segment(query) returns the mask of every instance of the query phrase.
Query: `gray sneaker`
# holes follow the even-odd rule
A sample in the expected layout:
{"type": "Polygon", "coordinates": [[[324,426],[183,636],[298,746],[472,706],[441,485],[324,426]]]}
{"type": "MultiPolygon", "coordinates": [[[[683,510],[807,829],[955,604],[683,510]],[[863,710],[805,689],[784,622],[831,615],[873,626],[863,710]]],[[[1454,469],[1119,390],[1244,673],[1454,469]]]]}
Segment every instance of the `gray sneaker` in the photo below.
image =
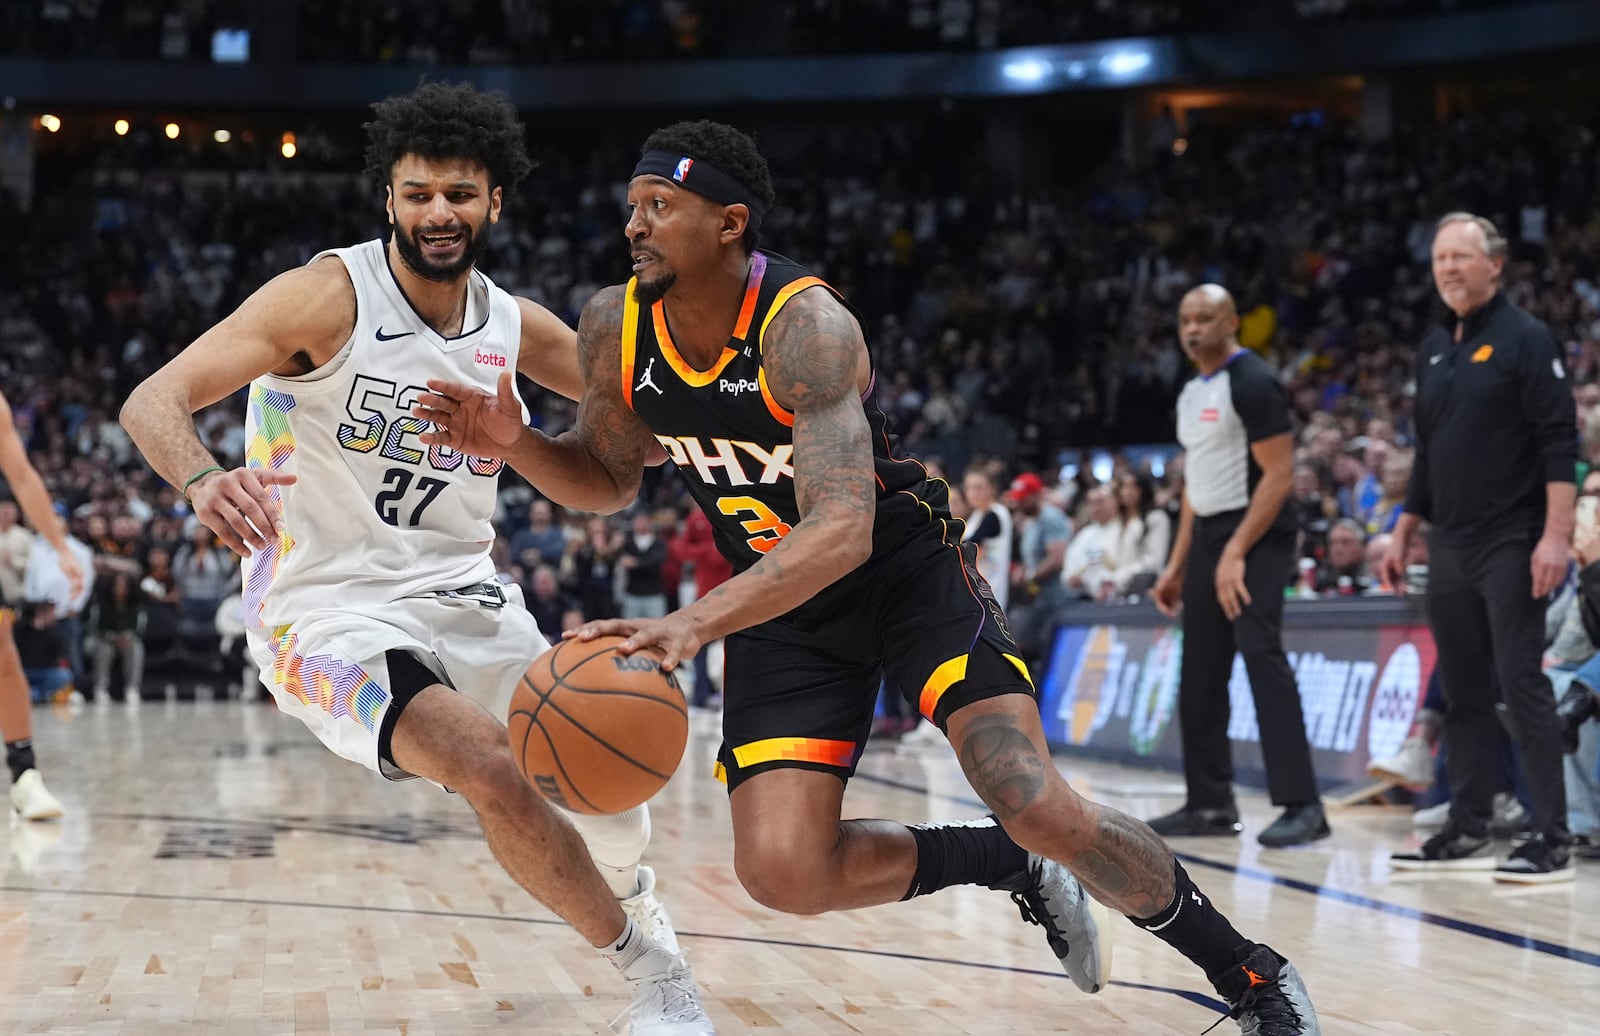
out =
{"type": "MultiPolygon", "coordinates": [[[[1302,979],[1292,964],[1264,945],[1255,945],[1239,964],[1212,980],[1231,1008],[1227,1017],[1239,1021],[1242,1036],[1320,1036],[1321,1032],[1316,1013],[1302,979]]],[[[1224,1019],[1218,1019],[1212,1029],[1224,1019]]]]}
{"type": "Polygon", "coordinates": [[[1398,871],[1493,871],[1496,865],[1493,847],[1488,838],[1467,833],[1452,823],[1447,823],[1441,831],[1425,841],[1418,850],[1390,855],[1390,867],[1398,871]]]}
{"type": "Polygon", "coordinates": [[[1107,985],[1111,970],[1113,944],[1110,915],[1106,908],[1087,894],[1074,876],[1060,863],[1035,854],[1029,854],[1027,867],[1005,881],[990,887],[1010,893],[1024,920],[1044,928],[1050,948],[1066,973],[1079,989],[1087,993],[1097,993],[1107,985]]]}

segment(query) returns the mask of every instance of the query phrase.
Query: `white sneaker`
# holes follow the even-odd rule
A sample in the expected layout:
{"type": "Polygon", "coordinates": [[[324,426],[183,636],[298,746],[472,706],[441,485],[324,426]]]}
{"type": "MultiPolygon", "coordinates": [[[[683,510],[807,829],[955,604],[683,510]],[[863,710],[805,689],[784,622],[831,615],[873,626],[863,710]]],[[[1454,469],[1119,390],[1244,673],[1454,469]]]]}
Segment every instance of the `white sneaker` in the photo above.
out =
{"type": "Polygon", "coordinates": [[[622,973],[633,983],[636,999],[619,1020],[627,1019],[626,1033],[630,1036],[715,1036],[715,1029],[699,1001],[692,971],[680,954],[668,952],[664,947],[655,944],[622,973]]]}
{"type": "Polygon", "coordinates": [[[15,813],[26,820],[50,820],[62,817],[65,812],[61,803],[45,786],[41,775],[37,770],[30,768],[22,773],[15,781],[10,790],[10,800],[15,813]]]}
{"type": "Polygon", "coordinates": [[[656,878],[652,868],[641,864],[638,869],[639,890],[631,897],[619,901],[625,912],[648,941],[665,948],[675,955],[681,954],[681,949],[669,916],[660,900],[655,896],[656,878]]]}
{"type": "Polygon", "coordinates": [[[924,720],[913,729],[902,735],[896,747],[897,753],[914,754],[947,746],[948,743],[943,733],[935,724],[924,720]]]}
{"type": "Polygon", "coordinates": [[[1387,758],[1372,760],[1369,764],[1367,773],[1374,778],[1392,780],[1413,789],[1420,790],[1433,786],[1434,774],[1432,752],[1425,739],[1414,735],[1406,738],[1399,750],[1387,758]]]}

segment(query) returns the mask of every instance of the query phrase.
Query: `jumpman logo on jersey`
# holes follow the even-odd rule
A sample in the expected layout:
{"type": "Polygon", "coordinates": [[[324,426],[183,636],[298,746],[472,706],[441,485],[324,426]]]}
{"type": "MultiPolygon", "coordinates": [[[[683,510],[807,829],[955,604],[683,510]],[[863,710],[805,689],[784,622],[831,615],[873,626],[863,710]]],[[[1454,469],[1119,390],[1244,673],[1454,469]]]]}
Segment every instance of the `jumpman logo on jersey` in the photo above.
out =
{"type": "Polygon", "coordinates": [[[655,357],[651,357],[638,384],[633,391],[637,392],[641,391],[647,386],[655,391],[659,394],[664,394],[662,389],[653,382],[652,377],[652,371],[655,357]]]}

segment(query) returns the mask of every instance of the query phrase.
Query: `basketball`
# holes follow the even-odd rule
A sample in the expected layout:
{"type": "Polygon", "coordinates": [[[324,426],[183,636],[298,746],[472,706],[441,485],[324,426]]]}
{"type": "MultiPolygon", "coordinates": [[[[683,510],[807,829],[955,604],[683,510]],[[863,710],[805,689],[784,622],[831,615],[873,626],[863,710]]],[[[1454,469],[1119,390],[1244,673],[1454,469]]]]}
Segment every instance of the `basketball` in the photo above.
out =
{"type": "Polygon", "coordinates": [[[604,814],[623,812],[642,804],[663,787],[682,760],[688,733],[687,704],[674,677],[660,669],[656,657],[642,652],[625,657],[615,650],[624,638],[611,636],[587,641],[565,640],[532,661],[514,692],[508,715],[510,747],[525,778],[544,798],[575,813],[604,814]]]}

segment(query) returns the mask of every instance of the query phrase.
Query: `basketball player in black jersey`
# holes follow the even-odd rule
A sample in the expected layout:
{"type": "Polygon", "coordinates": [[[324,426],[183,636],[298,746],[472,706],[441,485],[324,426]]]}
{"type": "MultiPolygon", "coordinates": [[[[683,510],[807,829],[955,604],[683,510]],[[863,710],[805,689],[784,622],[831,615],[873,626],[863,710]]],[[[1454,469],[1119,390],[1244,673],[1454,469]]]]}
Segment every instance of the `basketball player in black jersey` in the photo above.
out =
{"type": "Polygon", "coordinates": [[[585,307],[577,337],[586,386],[575,429],[553,439],[523,425],[509,377],[493,397],[462,386],[432,381],[415,414],[437,424],[425,439],[478,455],[503,457],[557,503],[583,510],[613,512],[634,500],[647,454],[658,441],[676,463],[738,573],[704,598],[661,619],[592,621],[578,635],[622,634],[626,650],[654,649],[670,669],[716,637],[726,638],[724,741],[718,767],[729,785],[738,877],[754,899],[774,909],[805,915],[896,901],[962,883],[1011,890],[1081,989],[1098,990],[1109,973],[1109,930],[1082,890],[1163,939],[1204,969],[1247,1032],[1279,1036],[1320,1033],[1304,984],[1286,959],[1235,932],[1145,823],[1076,795],[1049,759],[1030,675],[946,505],[946,486],[897,451],[874,397],[874,375],[857,316],[832,288],[789,259],[757,249],[759,225],[775,196],[766,164],[750,137],[719,123],[677,123],[649,137],[629,185],[627,232],[636,274],[628,285],[604,289],[585,307]],[[994,813],[976,824],[907,826],[885,820],[841,820],[842,793],[867,737],[879,680],[884,676],[947,735],[972,786],[994,813]]]}

